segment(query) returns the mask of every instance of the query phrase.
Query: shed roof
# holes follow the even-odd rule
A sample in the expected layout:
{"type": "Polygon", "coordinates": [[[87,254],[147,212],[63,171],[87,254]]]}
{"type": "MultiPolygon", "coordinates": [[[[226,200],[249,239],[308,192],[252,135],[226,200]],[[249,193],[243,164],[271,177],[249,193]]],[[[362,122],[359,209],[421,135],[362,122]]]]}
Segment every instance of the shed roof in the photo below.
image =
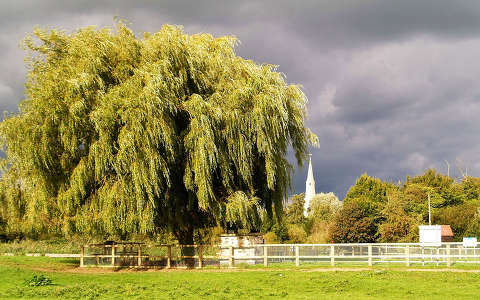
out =
{"type": "Polygon", "coordinates": [[[452,236],[453,238],[453,234],[454,235],[450,226],[451,225],[441,225],[441,236],[452,236]]]}

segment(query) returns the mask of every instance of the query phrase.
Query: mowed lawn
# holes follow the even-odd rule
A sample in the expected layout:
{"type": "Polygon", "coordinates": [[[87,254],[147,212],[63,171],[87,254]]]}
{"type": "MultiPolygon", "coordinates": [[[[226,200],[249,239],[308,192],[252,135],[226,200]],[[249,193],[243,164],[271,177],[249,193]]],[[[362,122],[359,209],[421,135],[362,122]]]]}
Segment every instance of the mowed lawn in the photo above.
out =
{"type": "Polygon", "coordinates": [[[66,259],[53,259],[42,257],[0,257],[0,299],[56,299],[60,298],[107,299],[239,299],[276,299],[280,298],[295,299],[450,299],[473,299],[479,297],[480,285],[480,273],[455,272],[408,271],[397,269],[384,270],[380,268],[365,271],[323,271],[328,268],[317,269],[311,268],[289,268],[245,269],[229,270],[219,269],[201,270],[147,271],[78,269],[78,261],[66,259]],[[51,286],[29,286],[25,283],[34,276],[44,274],[53,281],[51,286]]]}

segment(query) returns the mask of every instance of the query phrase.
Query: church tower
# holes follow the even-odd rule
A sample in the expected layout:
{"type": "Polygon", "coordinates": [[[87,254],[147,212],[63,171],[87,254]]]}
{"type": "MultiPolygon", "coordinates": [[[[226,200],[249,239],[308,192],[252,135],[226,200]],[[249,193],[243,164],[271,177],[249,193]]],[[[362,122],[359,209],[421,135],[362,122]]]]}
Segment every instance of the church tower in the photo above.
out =
{"type": "Polygon", "coordinates": [[[315,184],[313,172],[312,159],[311,161],[312,156],[313,155],[309,154],[309,165],[307,178],[306,183],[306,187],[304,199],[305,199],[304,210],[304,215],[307,216],[307,209],[308,209],[310,205],[310,201],[315,195],[316,194],[315,189],[315,184]]]}

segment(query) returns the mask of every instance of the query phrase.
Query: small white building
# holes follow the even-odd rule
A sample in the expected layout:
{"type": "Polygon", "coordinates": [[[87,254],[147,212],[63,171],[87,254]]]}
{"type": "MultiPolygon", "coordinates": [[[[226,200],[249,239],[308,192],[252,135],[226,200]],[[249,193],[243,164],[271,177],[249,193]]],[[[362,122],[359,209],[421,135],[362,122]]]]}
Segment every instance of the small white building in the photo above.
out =
{"type": "Polygon", "coordinates": [[[419,241],[422,245],[435,246],[440,246],[442,242],[442,230],[441,225],[420,225],[419,228],[419,241]]]}
{"type": "Polygon", "coordinates": [[[264,240],[262,236],[258,234],[241,235],[233,234],[222,234],[220,237],[220,251],[219,255],[224,258],[220,260],[220,265],[225,265],[229,263],[228,259],[224,259],[232,254],[230,252],[230,247],[233,247],[234,255],[235,259],[239,260],[240,263],[255,264],[255,259],[242,259],[245,258],[250,258],[255,256],[255,245],[264,244],[264,240]]]}
{"type": "Polygon", "coordinates": [[[453,237],[454,235],[450,226],[451,225],[419,225],[419,237],[420,241],[419,242],[423,245],[439,246],[443,242],[453,242],[453,237]]]}

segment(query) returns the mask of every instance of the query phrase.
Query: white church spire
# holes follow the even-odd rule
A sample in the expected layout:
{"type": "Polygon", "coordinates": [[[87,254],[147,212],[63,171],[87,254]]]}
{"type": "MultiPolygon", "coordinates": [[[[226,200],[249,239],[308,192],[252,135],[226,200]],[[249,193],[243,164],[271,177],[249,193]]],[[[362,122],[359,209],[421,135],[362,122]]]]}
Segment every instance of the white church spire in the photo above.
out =
{"type": "Polygon", "coordinates": [[[316,194],[315,189],[315,182],[313,173],[312,158],[311,160],[312,156],[313,155],[309,154],[309,166],[307,178],[306,183],[305,198],[304,196],[305,201],[304,208],[304,215],[307,216],[307,209],[308,209],[310,205],[310,201],[315,195],[316,194]]]}

